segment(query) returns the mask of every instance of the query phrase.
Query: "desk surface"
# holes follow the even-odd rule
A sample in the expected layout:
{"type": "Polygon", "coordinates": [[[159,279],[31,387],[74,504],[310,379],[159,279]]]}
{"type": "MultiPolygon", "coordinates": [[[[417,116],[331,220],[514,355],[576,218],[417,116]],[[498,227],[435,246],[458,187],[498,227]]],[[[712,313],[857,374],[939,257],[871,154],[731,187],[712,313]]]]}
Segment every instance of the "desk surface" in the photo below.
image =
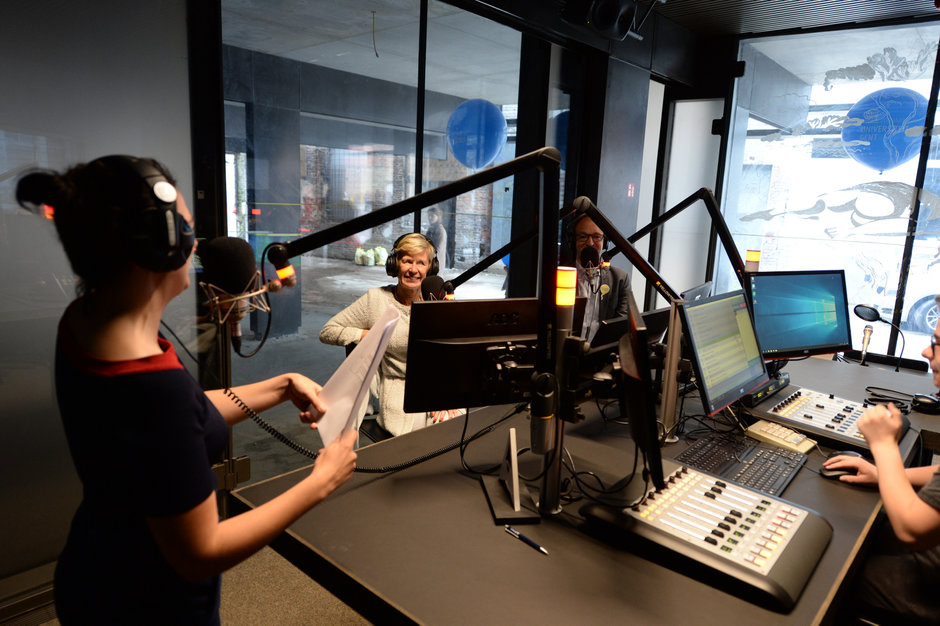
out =
{"type": "MultiPolygon", "coordinates": [[[[834,528],[832,539],[795,608],[788,615],[775,612],[582,532],[577,512],[583,501],[568,505],[562,513],[521,530],[549,550],[548,557],[512,537],[494,523],[478,480],[463,472],[458,451],[453,450],[411,468],[387,474],[356,474],[347,484],[297,522],[273,543],[274,548],[371,621],[439,623],[672,623],[727,624],[731,615],[737,623],[815,623],[823,620],[881,508],[877,491],[827,480],[804,468],[787,489],[783,498],[821,514],[834,528]]],[[[788,365],[792,383],[852,398],[862,398],[866,383],[921,393],[932,390],[931,377],[814,359],[788,365]]],[[[590,420],[566,428],[565,444],[580,469],[598,470],[608,484],[631,471],[633,451],[627,428],[590,420]]],[[[415,458],[459,440],[464,419],[458,419],[361,449],[359,467],[380,467],[415,458]]],[[[519,414],[469,446],[464,458],[474,469],[492,465],[503,455],[509,426],[516,426],[521,448],[528,443],[528,421],[519,414]]],[[[233,492],[236,508],[249,508],[270,500],[306,475],[308,467],[233,492]]],[[[469,434],[494,421],[508,407],[493,407],[470,415],[469,434]]],[[[901,443],[902,450],[912,451],[917,436],[911,431],[901,443]]],[[[806,467],[817,470],[823,460],[818,452],[811,455],[806,467]]],[[[912,415],[915,429],[934,417],[912,415]]]]}

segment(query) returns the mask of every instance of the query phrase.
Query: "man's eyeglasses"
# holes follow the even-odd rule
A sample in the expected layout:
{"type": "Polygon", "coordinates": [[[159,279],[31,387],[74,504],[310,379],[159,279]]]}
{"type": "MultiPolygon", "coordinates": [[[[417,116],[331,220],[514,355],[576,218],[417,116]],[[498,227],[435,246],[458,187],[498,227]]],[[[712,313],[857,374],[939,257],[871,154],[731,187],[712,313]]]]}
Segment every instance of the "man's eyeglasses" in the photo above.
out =
{"type": "Polygon", "coordinates": [[[576,233],[576,240],[580,243],[586,242],[590,239],[595,243],[600,243],[603,241],[604,235],[600,233],[591,234],[585,233],[576,233]]]}
{"type": "Polygon", "coordinates": [[[939,343],[940,345],[940,339],[939,339],[934,335],[932,335],[930,339],[931,357],[932,359],[935,353],[935,348],[939,343]]]}

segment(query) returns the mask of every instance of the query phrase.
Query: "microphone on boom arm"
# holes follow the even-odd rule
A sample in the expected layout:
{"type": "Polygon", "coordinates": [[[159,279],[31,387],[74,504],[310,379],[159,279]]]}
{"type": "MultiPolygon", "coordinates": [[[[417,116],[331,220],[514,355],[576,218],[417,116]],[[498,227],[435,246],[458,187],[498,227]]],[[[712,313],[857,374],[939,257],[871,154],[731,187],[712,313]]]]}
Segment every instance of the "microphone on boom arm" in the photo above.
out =
{"type": "Polygon", "coordinates": [[[446,281],[438,275],[433,275],[425,278],[421,284],[421,291],[422,299],[426,301],[447,300],[454,300],[454,286],[450,281],[446,281]]]}
{"type": "Polygon", "coordinates": [[[250,311],[259,310],[270,314],[270,307],[264,297],[266,293],[279,291],[283,285],[279,279],[260,285],[260,273],[256,267],[254,252],[250,244],[241,239],[232,237],[216,237],[199,245],[196,253],[202,265],[199,284],[206,298],[206,305],[213,320],[219,325],[228,324],[233,347],[240,355],[241,341],[241,321],[250,311]]]}
{"type": "Polygon", "coordinates": [[[597,249],[592,246],[585,246],[579,254],[579,265],[586,271],[590,281],[591,292],[596,293],[599,287],[601,261],[600,254],[597,249]]]}

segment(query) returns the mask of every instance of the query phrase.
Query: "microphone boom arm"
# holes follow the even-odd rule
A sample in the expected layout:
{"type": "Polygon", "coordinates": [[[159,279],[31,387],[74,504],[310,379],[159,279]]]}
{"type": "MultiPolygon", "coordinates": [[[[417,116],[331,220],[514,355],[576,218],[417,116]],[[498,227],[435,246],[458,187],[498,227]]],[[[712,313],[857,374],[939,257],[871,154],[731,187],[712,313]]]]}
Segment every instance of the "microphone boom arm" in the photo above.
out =
{"type": "Polygon", "coordinates": [[[560,167],[560,154],[556,148],[546,147],[463,178],[405,199],[369,213],[291,241],[272,244],[268,251],[268,259],[277,267],[285,267],[291,258],[390,221],[483,186],[527,170],[535,168],[542,170],[560,167]]]}
{"type": "MultiPolygon", "coordinates": [[[[634,243],[680,213],[698,200],[702,200],[711,218],[712,226],[716,232],[742,288],[746,288],[745,281],[745,265],[734,243],[733,237],[721,212],[716,198],[710,189],[703,187],[629,237],[628,242],[634,243]]],[[[614,241],[616,247],[604,253],[603,258],[608,261],[620,251],[624,251],[633,263],[633,258],[626,252],[626,248],[621,248],[620,242],[614,241]]]]}
{"type": "Polygon", "coordinates": [[[588,216],[615,245],[613,249],[604,253],[602,257],[606,262],[619,252],[623,252],[628,259],[661,294],[671,303],[680,300],[680,296],[668,285],[659,273],[639,252],[631,242],[621,234],[598,208],[591,203],[583,210],[588,216]]]}

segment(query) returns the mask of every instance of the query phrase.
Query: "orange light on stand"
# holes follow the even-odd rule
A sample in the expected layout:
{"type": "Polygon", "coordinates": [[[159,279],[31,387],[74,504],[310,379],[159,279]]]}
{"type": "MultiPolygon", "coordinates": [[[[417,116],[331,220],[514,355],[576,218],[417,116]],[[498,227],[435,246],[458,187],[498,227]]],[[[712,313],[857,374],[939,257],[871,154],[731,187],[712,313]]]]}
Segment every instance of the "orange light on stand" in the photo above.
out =
{"type": "Polygon", "coordinates": [[[745,270],[749,272],[755,272],[759,271],[759,265],[761,254],[761,250],[747,250],[745,258],[745,270]]]}
{"type": "Polygon", "coordinates": [[[292,277],[295,275],[295,271],[292,265],[288,264],[286,267],[276,270],[279,279],[283,281],[292,277]]]}
{"type": "Polygon", "coordinates": [[[556,271],[556,305],[561,306],[574,306],[577,288],[577,270],[573,267],[559,266],[556,271]]]}

